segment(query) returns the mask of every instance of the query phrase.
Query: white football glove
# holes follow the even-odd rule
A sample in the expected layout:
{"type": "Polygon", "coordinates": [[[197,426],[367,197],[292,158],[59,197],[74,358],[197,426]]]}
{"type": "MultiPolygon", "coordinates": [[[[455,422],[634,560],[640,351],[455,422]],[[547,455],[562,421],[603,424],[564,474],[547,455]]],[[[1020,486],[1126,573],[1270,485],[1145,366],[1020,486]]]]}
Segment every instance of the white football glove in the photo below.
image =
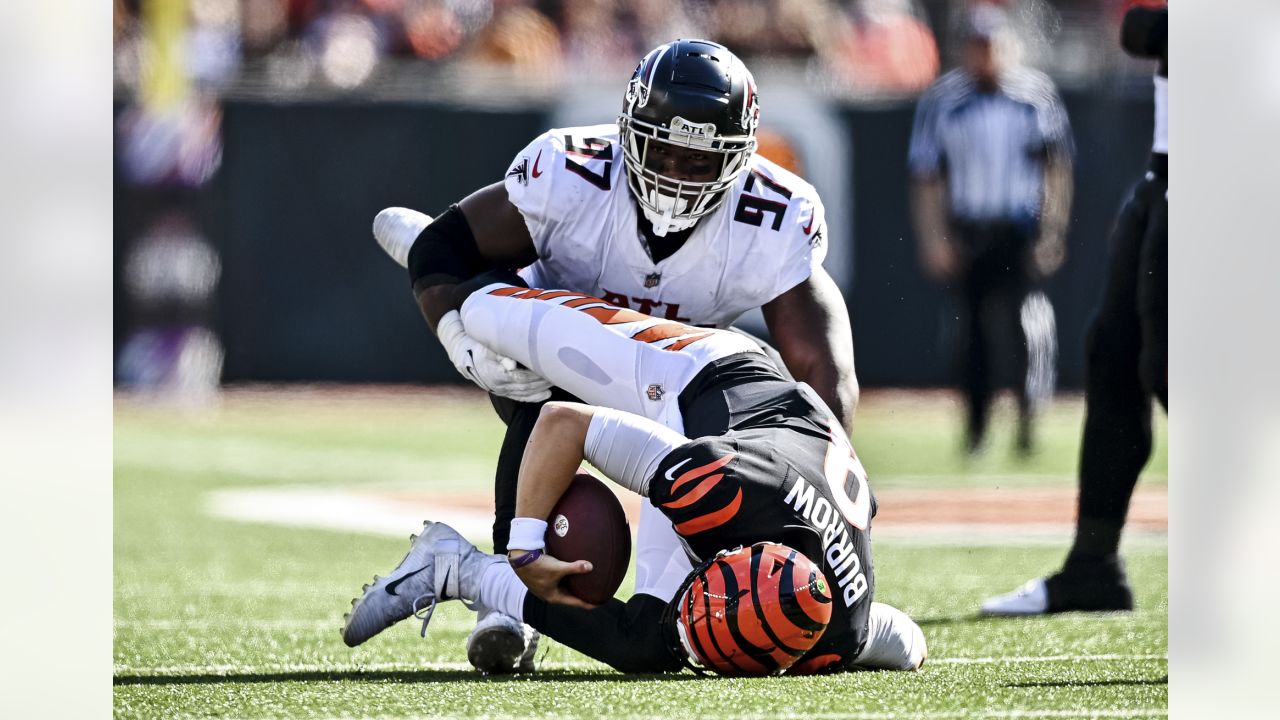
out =
{"type": "Polygon", "coordinates": [[[551,383],[529,370],[521,367],[513,360],[496,353],[467,334],[462,327],[459,313],[455,309],[442,316],[437,326],[437,335],[453,363],[460,373],[488,392],[517,401],[535,403],[547,400],[550,396],[551,383]]]}

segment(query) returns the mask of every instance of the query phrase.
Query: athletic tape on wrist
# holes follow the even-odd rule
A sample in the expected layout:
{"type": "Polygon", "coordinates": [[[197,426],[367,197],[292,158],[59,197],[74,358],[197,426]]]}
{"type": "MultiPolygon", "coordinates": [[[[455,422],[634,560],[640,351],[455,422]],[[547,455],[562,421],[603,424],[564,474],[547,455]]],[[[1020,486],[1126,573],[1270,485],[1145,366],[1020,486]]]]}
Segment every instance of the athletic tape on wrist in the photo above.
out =
{"type": "Polygon", "coordinates": [[[526,517],[516,517],[511,520],[509,540],[507,545],[510,550],[523,550],[530,551],[543,549],[546,545],[544,540],[547,527],[547,521],[526,517]]]}
{"type": "Polygon", "coordinates": [[[526,566],[534,562],[544,555],[544,551],[540,549],[528,552],[517,558],[508,558],[509,563],[513,569],[518,569],[526,566]]]}

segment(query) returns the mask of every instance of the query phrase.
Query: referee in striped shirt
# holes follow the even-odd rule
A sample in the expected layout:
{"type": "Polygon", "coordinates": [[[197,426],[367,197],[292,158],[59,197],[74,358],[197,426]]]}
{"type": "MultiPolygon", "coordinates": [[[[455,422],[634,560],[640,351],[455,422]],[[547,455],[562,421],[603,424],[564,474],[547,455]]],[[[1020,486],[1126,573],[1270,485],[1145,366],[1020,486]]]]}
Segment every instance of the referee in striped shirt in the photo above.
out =
{"type": "Polygon", "coordinates": [[[967,448],[972,454],[983,447],[993,389],[992,373],[997,348],[1008,346],[1016,373],[1025,381],[1014,384],[1019,406],[1017,448],[1022,455],[1032,450],[1032,421],[1036,405],[1054,391],[1057,353],[1053,309],[1036,285],[1059,268],[1064,258],[1064,238],[1072,192],[1071,160],[1073,145],[1069,121],[1055,87],[1046,75],[1013,61],[1014,44],[1005,14],[995,6],[980,4],[967,13],[962,24],[963,64],[939,78],[923,95],[916,110],[908,160],[913,182],[912,207],[922,265],[927,275],[957,291],[962,309],[963,339],[959,362],[967,405],[967,448]]]}

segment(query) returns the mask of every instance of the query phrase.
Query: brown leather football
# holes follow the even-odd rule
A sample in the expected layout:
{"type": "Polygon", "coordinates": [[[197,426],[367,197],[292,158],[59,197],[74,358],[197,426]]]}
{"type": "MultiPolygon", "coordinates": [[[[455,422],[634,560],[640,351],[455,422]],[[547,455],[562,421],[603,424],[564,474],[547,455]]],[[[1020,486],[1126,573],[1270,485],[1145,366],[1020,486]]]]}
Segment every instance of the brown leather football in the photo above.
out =
{"type": "Polygon", "coordinates": [[[590,573],[570,576],[562,582],[566,591],[590,603],[599,604],[614,596],[627,572],[631,551],[631,533],[622,505],[607,485],[589,474],[580,471],[550,513],[545,539],[546,553],[564,561],[589,560],[594,567],[590,573]]]}

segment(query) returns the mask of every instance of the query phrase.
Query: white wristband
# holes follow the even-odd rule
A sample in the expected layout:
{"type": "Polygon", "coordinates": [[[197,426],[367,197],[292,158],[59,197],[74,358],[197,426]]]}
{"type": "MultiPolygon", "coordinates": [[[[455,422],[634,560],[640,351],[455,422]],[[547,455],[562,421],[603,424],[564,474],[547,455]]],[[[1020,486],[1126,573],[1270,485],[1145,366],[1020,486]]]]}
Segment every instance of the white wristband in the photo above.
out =
{"type": "Polygon", "coordinates": [[[516,517],[511,520],[508,550],[521,550],[530,551],[543,549],[545,545],[544,539],[547,527],[547,521],[526,517],[516,517]]]}

